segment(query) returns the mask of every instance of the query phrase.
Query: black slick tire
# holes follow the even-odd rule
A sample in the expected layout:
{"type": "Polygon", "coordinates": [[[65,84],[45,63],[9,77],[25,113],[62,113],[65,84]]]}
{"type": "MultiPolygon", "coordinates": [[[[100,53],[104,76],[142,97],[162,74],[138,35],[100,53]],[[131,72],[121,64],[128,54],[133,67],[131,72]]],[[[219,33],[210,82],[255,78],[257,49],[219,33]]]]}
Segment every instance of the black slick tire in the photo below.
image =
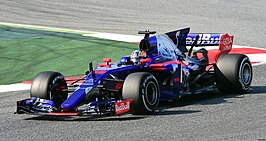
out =
{"type": "Polygon", "coordinates": [[[55,104],[56,107],[58,107],[66,100],[68,95],[67,91],[62,91],[62,89],[67,89],[67,84],[65,80],[63,75],[57,72],[45,71],[46,72],[42,72],[36,75],[32,82],[32,84],[30,92],[30,97],[36,97],[38,98],[52,100],[55,104]]]}
{"type": "Polygon", "coordinates": [[[246,55],[240,54],[226,54],[219,57],[219,58],[217,62],[217,66],[215,69],[216,77],[218,88],[222,93],[245,93],[249,90],[251,83],[253,75],[252,68],[252,66],[249,59],[246,55]]]}
{"type": "Polygon", "coordinates": [[[156,109],[159,103],[160,95],[159,86],[157,81],[155,77],[151,74],[147,72],[136,72],[138,73],[133,73],[127,76],[127,77],[124,82],[122,91],[122,95],[123,99],[133,99],[133,101],[131,104],[131,109],[133,114],[152,114],[156,109]]]}

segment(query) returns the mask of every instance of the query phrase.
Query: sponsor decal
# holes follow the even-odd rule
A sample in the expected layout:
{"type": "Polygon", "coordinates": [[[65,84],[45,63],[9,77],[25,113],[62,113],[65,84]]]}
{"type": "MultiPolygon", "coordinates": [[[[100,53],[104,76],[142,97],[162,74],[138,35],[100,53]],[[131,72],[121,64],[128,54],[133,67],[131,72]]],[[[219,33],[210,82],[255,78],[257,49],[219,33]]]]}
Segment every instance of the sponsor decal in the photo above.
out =
{"type": "Polygon", "coordinates": [[[195,40],[197,35],[199,36],[199,41],[198,39],[197,45],[217,45],[221,42],[220,41],[221,34],[204,34],[190,33],[192,34],[188,34],[186,40],[186,44],[188,45],[192,45],[195,40]]]}
{"type": "Polygon", "coordinates": [[[130,103],[134,100],[121,100],[123,101],[119,101],[115,102],[115,114],[117,115],[125,113],[129,111],[130,109],[130,103]]]}
{"type": "Polygon", "coordinates": [[[220,56],[224,54],[228,54],[231,50],[232,49],[233,41],[234,36],[230,36],[227,34],[225,34],[221,36],[219,47],[219,51],[215,57],[215,60],[217,60],[220,56]]]}
{"type": "Polygon", "coordinates": [[[226,51],[230,51],[232,49],[233,39],[234,36],[230,36],[227,34],[223,35],[222,35],[219,47],[220,51],[223,51],[221,52],[226,51]]]}

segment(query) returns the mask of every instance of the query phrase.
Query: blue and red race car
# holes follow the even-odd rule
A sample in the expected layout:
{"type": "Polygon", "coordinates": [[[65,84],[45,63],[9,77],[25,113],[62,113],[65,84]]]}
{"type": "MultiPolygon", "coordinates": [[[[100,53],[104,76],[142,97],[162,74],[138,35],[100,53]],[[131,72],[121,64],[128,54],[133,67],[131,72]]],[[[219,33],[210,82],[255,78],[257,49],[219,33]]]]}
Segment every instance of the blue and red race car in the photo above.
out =
{"type": "Polygon", "coordinates": [[[189,33],[190,28],[186,28],[150,37],[150,34],[154,34],[157,32],[145,31],[140,31],[139,34],[146,34],[139,44],[139,50],[134,50],[130,56],[123,56],[118,63],[113,63],[110,58],[105,58],[103,63],[99,63],[95,69],[90,62],[90,70],[86,72],[86,77],[79,79],[70,84],[67,83],[63,75],[57,72],[41,72],[33,80],[29,98],[23,100],[17,101],[17,114],[22,114],[27,113],[31,114],[72,116],[81,115],[117,115],[129,112],[136,114],[150,114],[154,112],[158,106],[159,101],[164,101],[176,99],[183,95],[192,94],[206,93],[218,88],[223,93],[244,93],[248,91],[251,84],[253,74],[251,64],[249,59],[246,55],[240,54],[228,54],[232,48],[233,37],[227,34],[201,33],[189,33]],[[205,48],[193,49],[202,46],[219,46],[219,50],[215,56],[210,56],[205,48]],[[81,79],[83,83],[78,83],[81,79]],[[189,51],[186,47],[190,47],[189,51]]]}

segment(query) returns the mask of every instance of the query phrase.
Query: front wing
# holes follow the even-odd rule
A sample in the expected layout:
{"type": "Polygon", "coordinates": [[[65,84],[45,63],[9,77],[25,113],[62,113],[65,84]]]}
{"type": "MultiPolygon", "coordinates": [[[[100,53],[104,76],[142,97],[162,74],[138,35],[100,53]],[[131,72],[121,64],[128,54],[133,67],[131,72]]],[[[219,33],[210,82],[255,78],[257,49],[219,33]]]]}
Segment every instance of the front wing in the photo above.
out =
{"type": "Polygon", "coordinates": [[[15,113],[16,114],[27,114],[42,115],[63,116],[81,116],[102,115],[118,115],[126,113],[130,111],[130,104],[133,100],[132,99],[126,100],[112,100],[94,101],[87,104],[84,104],[80,106],[76,109],[72,111],[68,111],[61,108],[58,108],[54,106],[54,102],[50,100],[42,99],[34,97],[26,99],[18,101],[17,102],[17,109],[15,113]]]}

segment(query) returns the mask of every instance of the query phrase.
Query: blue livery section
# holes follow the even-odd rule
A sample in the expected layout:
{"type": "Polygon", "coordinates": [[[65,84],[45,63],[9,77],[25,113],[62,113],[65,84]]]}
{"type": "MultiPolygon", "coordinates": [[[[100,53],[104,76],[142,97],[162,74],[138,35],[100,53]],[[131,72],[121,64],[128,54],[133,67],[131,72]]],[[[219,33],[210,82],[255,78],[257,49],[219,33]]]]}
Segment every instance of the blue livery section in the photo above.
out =
{"type": "MultiPolygon", "coordinates": [[[[130,70],[134,71],[136,69],[140,69],[136,66],[133,66],[117,67],[117,65],[114,65],[110,68],[98,68],[95,70],[103,70],[107,71],[103,74],[96,74],[96,77],[94,78],[92,77],[92,73],[89,74],[84,81],[79,87],[79,88],[74,91],[71,95],[71,96],[66,99],[62,104],[61,107],[64,109],[72,109],[76,107],[79,103],[80,102],[84,99],[87,94],[90,94],[90,91],[95,87],[105,78],[112,73],[119,72],[120,72],[119,75],[123,75],[123,73],[120,73],[126,70],[130,70]]],[[[123,76],[118,76],[121,77],[126,77],[127,75],[123,76]]]]}
{"type": "Polygon", "coordinates": [[[183,29],[170,32],[164,34],[160,34],[155,36],[149,37],[147,40],[150,46],[148,52],[149,56],[163,55],[161,56],[172,59],[176,58],[175,54],[180,54],[179,51],[183,53],[188,52],[186,45],[187,46],[192,46],[193,42],[195,41],[197,36],[199,37],[198,42],[197,40],[196,46],[218,46],[220,42],[220,39],[223,34],[217,33],[189,33],[190,28],[187,28],[183,29]]]}
{"type": "MultiPolygon", "coordinates": [[[[177,52],[187,52],[186,43],[186,39],[190,29],[189,28],[185,28],[185,29],[178,30],[154,36],[148,38],[149,45],[150,47],[147,53],[151,56],[162,55],[162,56],[172,60],[176,60],[176,54],[181,54],[177,52]]],[[[140,48],[142,48],[141,46],[140,48]]]]}
{"type": "Polygon", "coordinates": [[[86,93],[85,94],[85,89],[78,89],[65,101],[64,102],[61,106],[63,109],[71,109],[75,107],[79,101],[85,97],[86,93]]]}

